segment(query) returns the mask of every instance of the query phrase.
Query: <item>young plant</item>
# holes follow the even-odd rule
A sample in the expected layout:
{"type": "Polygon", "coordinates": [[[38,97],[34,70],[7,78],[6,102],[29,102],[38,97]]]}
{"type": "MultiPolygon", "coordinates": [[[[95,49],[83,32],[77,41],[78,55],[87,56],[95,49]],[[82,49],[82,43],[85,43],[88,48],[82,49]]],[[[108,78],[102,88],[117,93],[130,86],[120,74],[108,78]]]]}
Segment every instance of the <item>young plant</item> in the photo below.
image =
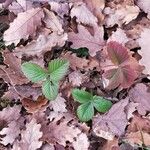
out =
{"type": "Polygon", "coordinates": [[[94,115],[94,108],[99,112],[105,113],[106,112],[111,108],[112,104],[113,103],[108,100],[107,100],[102,97],[96,95],[94,96],[90,93],[86,91],[77,89],[73,89],[72,94],[73,97],[75,101],[76,101],[82,104],[77,108],[77,115],[80,120],[81,121],[86,122],[90,120],[91,120],[94,115]]]}
{"type": "Polygon", "coordinates": [[[64,77],[69,67],[69,62],[66,60],[59,59],[55,59],[50,62],[49,62],[48,66],[48,70],[46,70],[42,68],[38,65],[30,62],[27,62],[23,63],[21,67],[22,71],[27,78],[33,82],[36,82],[43,81],[42,86],[42,92],[45,97],[49,100],[55,100],[58,94],[59,85],[59,81],[64,77]]]}

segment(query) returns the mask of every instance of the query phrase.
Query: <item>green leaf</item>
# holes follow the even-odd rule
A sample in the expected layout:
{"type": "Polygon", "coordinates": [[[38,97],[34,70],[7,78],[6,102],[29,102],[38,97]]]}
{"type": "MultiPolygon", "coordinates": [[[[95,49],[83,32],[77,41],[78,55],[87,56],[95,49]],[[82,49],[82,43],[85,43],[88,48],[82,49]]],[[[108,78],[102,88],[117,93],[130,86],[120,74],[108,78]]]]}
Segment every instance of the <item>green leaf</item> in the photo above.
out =
{"type": "Polygon", "coordinates": [[[42,92],[45,97],[49,100],[55,100],[58,94],[59,84],[54,82],[54,83],[48,80],[44,82],[42,86],[42,92]]]}
{"type": "Polygon", "coordinates": [[[46,71],[42,68],[36,64],[28,62],[26,62],[22,64],[21,69],[24,74],[27,78],[33,82],[37,82],[45,79],[48,75],[46,71]]]}
{"type": "Polygon", "coordinates": [[[90,102],[82,104],[78,107],[77,111],[77,115],[80,120],[81,121],[86,122],[90,120],[91,120],[94,115],[94,108],[92,103],[90,102]]]}
{"type": "Polygon", "coordinates": [[[77,89],[73,89],[72,91],[72,95],[75,101],[80,102],[78,103],[83,103],[91,101],[93,97],[93,95],[88,92],[87,92],[83,90],[77,89]]]}
{"type": "Polygon", "coordinates": [[[58,59],[56,59],[52,60],[50,63],[49,61],[48,70],[50,74],[50,77],[52,81],[58,81],[62,79],[65,75],[69,67],[69,62],[66,60],[58,59]]]}
{"type": "Polygon", "coordinates": [[[112,102],[103,98],[103,97],[98,96],[94,96],[93,99],[93,104],[96,110],[103,113],[107,112],[111,107],[112,106],[112,102]]]}

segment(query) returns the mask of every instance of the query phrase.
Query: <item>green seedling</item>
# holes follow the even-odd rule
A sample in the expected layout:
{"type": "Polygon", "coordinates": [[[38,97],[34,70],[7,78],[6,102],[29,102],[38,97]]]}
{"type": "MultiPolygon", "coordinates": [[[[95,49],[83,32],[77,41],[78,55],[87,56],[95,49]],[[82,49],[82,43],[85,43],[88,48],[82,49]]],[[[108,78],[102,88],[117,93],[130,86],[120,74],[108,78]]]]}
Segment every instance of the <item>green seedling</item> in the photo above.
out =
{"type": "Polygon", "coordinates": [[[73,97],[75,101],[79,102],[81,104],[77,109],[77,115],[80,120],[80,121],[85,122],[89,121],[90,120],[91,120],[94,115],[94,109],[95,109],[99,112],[104,113],[108,111],[111,107],[112,106],[112,102],[108,100],[107,100],[104,98],[96,95],[94,96],[90,93],[86,91],[77,89],[73,89],[72,94],[73,97]]]}
{"type": "Polygon", "coordinates": [[[21,67],[22,71],[27,78],[31,81],[33,82],[37,82],[42,81],[42,92],[45,97],[49,100],[55,100],[58,94],[59,84],[59,82],[65,75],[66,74],[69,67],[69,62],[66,60],[59,59],[55,59],[48,63],[48,69],[46,70],[38,65],[30,62],[27,62],[23,63],[21,67]]]}

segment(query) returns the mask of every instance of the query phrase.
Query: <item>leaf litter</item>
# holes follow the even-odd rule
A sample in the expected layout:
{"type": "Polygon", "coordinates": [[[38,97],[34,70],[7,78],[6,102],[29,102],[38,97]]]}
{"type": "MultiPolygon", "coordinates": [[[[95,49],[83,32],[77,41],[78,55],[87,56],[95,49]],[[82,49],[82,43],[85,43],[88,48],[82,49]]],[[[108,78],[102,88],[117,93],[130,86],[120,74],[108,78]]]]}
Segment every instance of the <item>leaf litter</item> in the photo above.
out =
{"type": "Polygon", "coordinates": [[[60,149],[73,150],[97,150],[95,149],[110,150],[142,149],[146,150],[150,148],[150,102],[149,98],[150,94],[150,83],[149,79],[150,71],[149,55],[150,11],[150,3],[146,0],[124,0],[126,1],[118,0],[48,0],[2,0],[0,3],[0,46],[0,80],[0,149],[5,150],[34,150],[38,149],[45,150],[56,150],[60,149]],[[41,66],[40,73],[43,72],[41,68],[45,69],[45,73],[41,74],[42,82],[38,76],[32,76],[36,73],[32,69],[36,67],[26,68],[22,69],[23,65],[28,63],[35,64],[38,71],[35,75],[39,74],[39,66],[41,66]],[[72,93],[74,89],[81,91],[80,95],[75,96],[80,99],[74,100],[72,93]],[[81,117],[81,113],[91,118],[85,124],[81,117]],[[101,101],[106,104],[106,99],[112,106],[103,108],[101,101]],[[66,60],[69,65],[65,66],[59,60],[66,60]],[[86,107],[77,112],[78,108],[83,105],[86,107]],[[83,91],[87,91],[92,97],[86,95],[83,91]],[[80,105],[79,104],[83,99],[84,103],[80,105]],[[55,63],[49,64],[53,59],[55,63]],[[31,73],[26,74],[26,70],[31,73]],[[36,83],[30,81],[40,81],[36,83]]]}

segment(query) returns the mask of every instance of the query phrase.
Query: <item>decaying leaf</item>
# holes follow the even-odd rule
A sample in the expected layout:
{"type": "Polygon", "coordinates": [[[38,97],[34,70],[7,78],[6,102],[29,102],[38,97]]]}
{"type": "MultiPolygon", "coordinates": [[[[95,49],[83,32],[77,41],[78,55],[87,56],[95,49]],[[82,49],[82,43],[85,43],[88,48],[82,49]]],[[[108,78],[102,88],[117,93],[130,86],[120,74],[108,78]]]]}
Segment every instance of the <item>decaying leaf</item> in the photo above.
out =
{"type": "Polygon", "coordinates": [[[137,111],[138,109],[139,114],[144,115],[146,114],[146,111],[150,111],[150,102],[149,98],[150,96],[150,92],[148,90],[149,87],[148,87],[142,83],[137,84],[134,88],[132,88],[129,92],[129,96],[132,101],[139,104],[137,107],[137,111]]]}
{"type": "Polygon", "coordinates": [[[40,139],[42,136],[43,135],[41,131],[40,130],[41,126],[39,123],[38,125],[35,119],[32,119],[29,124],[28,122],[26,125],[26,130],[23,130],[21,134],[21,141],[16,141],[16,143],[14,145],[13,150],[28,150],[26,149],[31,150],[36,150],[42,146],[42,141],[40,141],[40,139]]]}
{"type": "Polygon", "coordinates": [[[33,9],[35,8],[32,9],[25,12],[19,13],[17,17],[10,25],[9,29],[6,30],[4,34],[4,40],[6,45],[9,45],[13,43],[16,45],[18,44],[21,39],[26,39],[30,36],[28,35],[35,36],[35,32],[37,28],[37,27],[41,25],[41,20],[44,16],[43,9],[39,8],[37,8],[33,9]]]}
{"type": "Polygon", "coordinates": [[[144,27],[143,32],[141,32],[140,39],[139,37],[138,42],[141,48],[141,52],[140,50],[139,52],[142,57],[142,59],[140,61],[141,64],[145,66],[145,68],[144,73],[146,74],[150,74],[150,60],[149,62],[150,55],[148,47],[150,46],[150,39],[148,38],[150,33],[150,29],[146,28],[145,29],[144,27]]]}
{"type": "Polygon", "coordinates": [[[128,103],[128,99],[124,99],[119,102],[113,105],[112,107],[107,114],[102,115],[98,114],[93,120],[93,130],[96,135],[100,137],[102,137],[109,140],[113,140],[114,136],[121,136],[125,131],[125,127],[126,127],[128,122],[127,117],[125,111],[125,107],[126,107],[128,103]]]}
{"type": "Polygon", "coordinates": [[[71,15],[72,19],[74,17],[76,17],[77,22],[82,23],[86,25],[97,25],[98,20],[97,19],[92,13],[92,12],[89,11],[85,4],[86,3],[79,2],[74,4],[72,9],[71,10],[71,15]]]}
{"type": "Polygon", "coordinates": [[[109,42],[107,45],[107,50],[108,56],[111,61],[114,64],[109,67],[109,65],[107,69],[107,64],[105,69],[104,78],[105,78],[109,80],[108,84],[106,88],[109,89],[113,89],[117,87],[118,86],[122,86],[120,87],[126,88],[130,87],[134,82],[134,81],[140,74],[142,70],[142,68],[138,63],[136,59],[132,57],[131,53],[129,52],[127,48],[126,48],[120,44],[116,42],[109,42]]]}
{"type": "Polygon", "coordinates": [[[109,8],[111,7],[106,7],[104,11],[108,16],[106,19],[106,24],[108,27],[112,27],[113,25],[118,24],[120,27],[123,23],[127,24],[138,16],[139,12],[139,8],[137,6],[133,6],[127,5],[125,6],[119,5],[118,4],[116,10],[109,8]]]}
{"type": "Polygon", "coordinates": [[[55,31],[54,33],[52,33],[48,35],[40,34],[40,35],[37,40],[33,41],[24,47],[24,46],[17,47],[14,52],[15,55],[20,58],[24,55],[29,56],[36,56],[40,57],[43,54],[48,51],[51,51],[52,47],[56,46],[60,46],[60,47],[64,45],[66,40],[67,40],[67,34],[63,34],[59,36],[55,31]]]}
{"type": "Polygon", "coordinates": [[[50,105],[49,103],[50,108],[54,110],[56,112],[63,112],[61,113],[66,112],[67,112],[66,106],[65,102],[67,101],[62,97],[61,98],[61,94],[58,94],[57,99],[56,97],[55,101],[50,101],[50,105]]]}
{"type": "Polygon", "coordinates": [[[124,140],[124,141],[130,143],[133,147],[136,143],[137,144],[141,146],[144,144],[146,146],[150,146],[150,134],[146,133],[147,132],[138,131],[136,132],[135,132],[127,134],[124,140]]]}
{"type": "Polygon", "coordinates": [[[73,43],[72,47],[74,48],[78,48],[85,47],[89,49],[89,53],[91,56],[95,56],[96,54],[96,52],[100,51],[104,45],[103,35],[104,35],[103,27],[94,27],[94,36],[92,36],[88,30],[83,26],[82,25],[78,25],[78,33],[76,33],[72,32],[68,33],[68,40],[72,42],[73,43]]]}
{"type": "Polygon", "coordinates": [[[29,82],[27,78],[25,77],[21,71],[21,59],[18,58],[14,56],[14,54],[8,51],[4,51],[3,55],[4,59],[4,63],[7,64],[8,67],[2,66],[0,68],[0,77],[4,79],[5,82],[9,83],[14,86],[15,85],[19,85],[24,84],[29,82]]]}

